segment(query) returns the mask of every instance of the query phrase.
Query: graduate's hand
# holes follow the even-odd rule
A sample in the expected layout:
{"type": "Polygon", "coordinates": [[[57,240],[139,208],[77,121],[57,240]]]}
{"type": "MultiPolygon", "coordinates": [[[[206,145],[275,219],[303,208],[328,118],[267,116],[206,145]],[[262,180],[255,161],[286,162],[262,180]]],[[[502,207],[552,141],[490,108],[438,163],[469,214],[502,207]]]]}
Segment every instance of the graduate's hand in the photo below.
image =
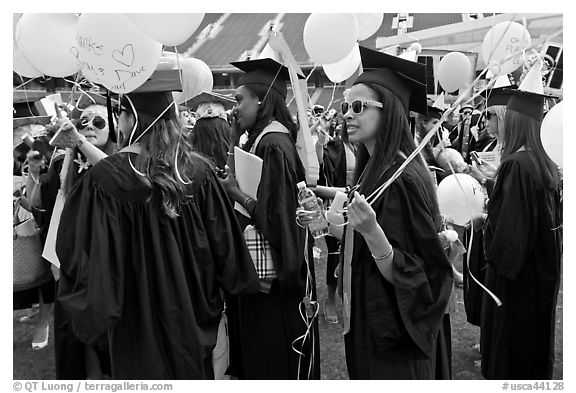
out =
{"type": "Polygon", "coordinates": [[[470,172],[469,174],[473,177],[479,182],[481,183],[487,179],[487,176],[481,171],[479,169],[476,163],[472,161],[472,165],[470,167],[470,172]]]}
{"type": "Polygon", "coordinates": [[[480,214],[473,216],[470,222],[466,226],[466,228],[474,227],[473,228],[475,232],[482,230],[485,226],[487,217],[487,214],[484,213],[480,213],[480,214]]]}
{"type": "Polygon", "coordinates": [[[241,129],[238,118],[238,111],[236,107],[234,107],[232,111],[231,131],[231,135],[234,140],[237,141],[239,140],[244,131],[242,130],[241,129]]]}
{"type": "MultiPolygon", "coordinates": [[[[298,222],[301,226],[306,227],[315,219],[317,218],[317,212],[308,212],[303,209],[304,208],[298,207],[296,211],[296,217],[298,222]]],[[[324,212],[324,208],[323,203],[321,198],[317,198],[317,201],[319,205],[322,209],[324,212]]]]}
{"type": "Polygon", "coordinates": [[[478,169],[487,177],[491,179],[493,179],[496,177],[497,169],[494,165],[488,162],[484,161],[482,165],[478,165],[478,169]]]}
{"type": "Polygon", "coordinates": [[[347,214],[349,224],[357,231],[364,236],[372,234],[377,230],[378,225],[375,212],[366,200],[364,196],[355,191],[353,200],[348,206],[347,214]]]}
{"type": "Polygon", "coordinates": [[[241,191],[239,187],[236,179],[234,175],[229,171],[229,167],[225,165],[225,171],[220,173],[218,176],[220,182],[224,187],[229,197],[236,201],[240,198],[241,191]]]}

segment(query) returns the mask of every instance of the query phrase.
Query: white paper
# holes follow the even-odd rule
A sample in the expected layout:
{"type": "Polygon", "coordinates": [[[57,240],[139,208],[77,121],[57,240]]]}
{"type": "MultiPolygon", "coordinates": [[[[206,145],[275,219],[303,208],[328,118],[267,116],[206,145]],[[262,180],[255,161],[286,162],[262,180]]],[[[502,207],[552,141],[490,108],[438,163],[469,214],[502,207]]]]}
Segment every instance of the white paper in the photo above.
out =
{"type": "Polygon", "coordinates": [[[497,168],[499,167],[500,163],[500,156],[497,152],[493,151],[488,151],[490,152],[477,152],[480,159],[493,165],[497,168]]]}
{"type": "Polygon", "coordinates": [[[60,263],[55,250],[56,245],[57,235],[60,219],[63,209],[65,199],[62,190],[59,190],[55,203],[52,214],[48,232],[43,251],[42,256],[44,258],[50,262],[54,265],[59,268],[60,267],[60,263]]]}
{"type": "MultiPolygon", "coordinates": [[[[236,146],[234,149],[235,169],[236,180],[237,180],[240,190],[253,199],[257,199],[257,194],[258,188],[261,178],[263,160],[256,155],[246,152],[236,146]]],[[[247,217],[250,217],[249,213],[238,203],[235,203],[235,209],[247,217]]]]}

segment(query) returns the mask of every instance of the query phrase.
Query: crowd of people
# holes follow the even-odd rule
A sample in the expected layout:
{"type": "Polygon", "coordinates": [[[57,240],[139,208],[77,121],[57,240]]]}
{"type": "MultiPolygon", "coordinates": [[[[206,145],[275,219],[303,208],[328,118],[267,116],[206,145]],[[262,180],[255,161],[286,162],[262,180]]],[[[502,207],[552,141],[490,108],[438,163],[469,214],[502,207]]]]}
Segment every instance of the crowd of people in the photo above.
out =
{"type": "Polygon", "coordinates": [[[180,77],[151,79],[133,92],[117,97],[85,92],[72,111],[55,119],[25,152],[14,149],[14,176],[25,179],[13,198],[37,221],[42,239],[46,240],[59,194],[66,198],[57,227],[55,248],[60,264],[50,279],[28,289],[14,292],[14,309],[24,309],[40,303],[32,346],[40,350],[46,347],[53,313],[57,379],[320,379],[319,314],[332,324],[343,323],[347,369],[350,379],[451,379],[451,317],[455,285],[463,286],[467,321],[481,328],[482,375],[488,379],[551,379],[554,365],[555,316],[562,261],[562,223],[561,174],[542,147],[539,136],[546,98],[513,88],[491,89],[484,100],[461,106],[455,118],[445,119],[444,108],[427,100],[424,66],[361,47],[363,70],[341,100],[340,111],[310,106],[308,122],[321,168],[318,183],[311,185],[327,210],[337,193],[347,194],[342,224],[328,224],[326,278],[315,277],[314,239],[305,226],[314,216],[299,207],[297,184],[308,179],[296,145],[300,125],[286,104],[289,70],[270,58],[231,63],[242,71],[233,98],[206,91],[178,107],[170,92],[181,90],[180,77]],[[471,175],[486,189],[486,210],[461,228],[440,213],[436,193],[437,185],[454,171],[471,175]],[[241,189],[235,174],[235,157],[239,148],[262,159],[262,169],[256,197],[241,189]],[[45,149],[52,133],[63,130],[73,139],[75,149],[45,149]],[[382,189],[432,129],[439,130],[387,188],[382,189]],[[454,228],[469,252],[455,254],[443,233],[454,228]],[[501,300],[500,307],[469,276],[479,280],[501,300]],[[316,287],[327,285],[327,299],[318,300],[316,287]],[[257,263],[263,253],[270,271],[262,272],[257,263]],[[465,259],[463,276],[454,266],[457,258],[465,259]],[[337,297],[342,298],[343,312],[337,312],[337,297]],[[492,151],[494,160],[477,159],[492,151]],[[246,237],[250,228],[256,240],[246,237]]]}

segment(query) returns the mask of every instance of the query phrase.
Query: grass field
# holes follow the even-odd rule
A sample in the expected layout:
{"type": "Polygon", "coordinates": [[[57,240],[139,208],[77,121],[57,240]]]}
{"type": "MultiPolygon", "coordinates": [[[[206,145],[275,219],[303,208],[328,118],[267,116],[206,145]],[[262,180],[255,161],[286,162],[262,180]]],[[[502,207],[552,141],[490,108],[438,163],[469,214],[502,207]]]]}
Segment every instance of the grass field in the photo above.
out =
{"type": "MultiPolygon", "coordinates": [[[[48,347],[40,351],[33,351],[30,344],[32,338],[33,326],[18,322],[18,318],[26,314],[26,310],[13,311],[13,378],[19,380],[26,380],[30,379],[43,380],[55,379],[54,352],[53,335],[50,336],[48,347]]],[[[480,354],[474,347],[479,341],[480,329],[467,323],[461,289],[456,289],[457,311],[451,315],[452,329],[452,347],[453,379],[464,380],[482,379],[479,366],[480,354]]],[[[345,361],[343,337],[341,324],[328,324],[320,313],[321,373],[322,379],[335,380],[348,379],[345,361]]],[[[558,300],[554,380],[563,380],[563,297],[561,289],[558,300]]],[[[324,279],[326,264],[321,261],[316,266],[318,294],[321,304],[325,296],[326,288],[324,279]]],[[[460,271],[462,266],[457,266],[460,271]]]]}

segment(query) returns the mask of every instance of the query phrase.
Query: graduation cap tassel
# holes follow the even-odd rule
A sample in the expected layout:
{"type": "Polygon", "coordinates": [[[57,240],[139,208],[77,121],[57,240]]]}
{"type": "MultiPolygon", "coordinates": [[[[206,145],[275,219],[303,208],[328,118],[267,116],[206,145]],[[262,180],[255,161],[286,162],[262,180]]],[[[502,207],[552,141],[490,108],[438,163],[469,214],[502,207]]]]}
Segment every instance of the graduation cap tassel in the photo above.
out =
{"type": "Polygon", "coordinates": [[[109,91],[107,91],[106,96],[106,102],[107,112],[109,131],[109,138],[112,142],[116,143],[118,140],[115,129],[114,121],[113,116],[112,103],[111,96],[109,91]]]}

